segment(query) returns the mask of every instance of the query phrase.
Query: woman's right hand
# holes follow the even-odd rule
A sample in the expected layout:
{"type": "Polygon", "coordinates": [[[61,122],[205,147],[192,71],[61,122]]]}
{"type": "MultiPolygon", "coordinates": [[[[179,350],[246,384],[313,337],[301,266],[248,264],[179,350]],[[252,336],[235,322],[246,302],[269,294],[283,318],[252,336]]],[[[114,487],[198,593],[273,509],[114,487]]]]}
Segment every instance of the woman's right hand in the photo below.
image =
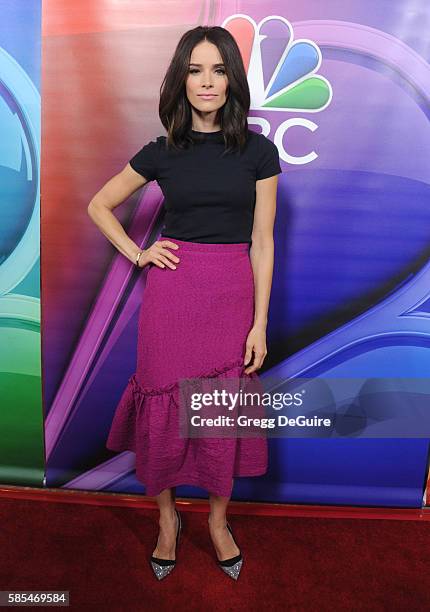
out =
{"type": "Polygon", "coordinates": [[[142,250],[142,254],[139,259],[138,267],[142,268],[149,263],[153,263],[159,267],[164,268],[167,266],[172,269],[177,269],[173,262],[177,263],[181,260],[176,256],[166,247],[170,247],[176,250],[180,247],[176,244],[168,240],[160,240],[153,243],[148,249],[142,250]]]}

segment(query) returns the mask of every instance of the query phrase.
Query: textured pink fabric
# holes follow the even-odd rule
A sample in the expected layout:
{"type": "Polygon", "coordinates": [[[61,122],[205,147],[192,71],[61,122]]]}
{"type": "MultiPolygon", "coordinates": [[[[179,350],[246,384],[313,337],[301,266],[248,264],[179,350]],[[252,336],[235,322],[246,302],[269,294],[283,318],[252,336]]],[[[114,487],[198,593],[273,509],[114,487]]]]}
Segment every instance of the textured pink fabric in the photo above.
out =
{"type": "Polygon", "coordinates": [[[232,479],[237,476],[257,476],[266,473],[268,456],[266,437],[240,438],[181,438],[179,426],[179,379],[203,377],[241,377],[259,381],[256,371],[250,375],[243,374],[246,338],[253,324],[254,308],[254,283],[248,243],[220,244],[199,243],[165,238],[179,245],[179,249],[171,249],[180,259],[176,271],[150,264],[139,317],[137,361],[136,371],[130,378],[117,407],[106,444],[107,448],[118,452],[128,450],[136,452],[136,478],[145,485],[147,496],[156,496],[164,489],[183,484],[198,486],[213,494],[229,497],[232,491],[232,479]]]}

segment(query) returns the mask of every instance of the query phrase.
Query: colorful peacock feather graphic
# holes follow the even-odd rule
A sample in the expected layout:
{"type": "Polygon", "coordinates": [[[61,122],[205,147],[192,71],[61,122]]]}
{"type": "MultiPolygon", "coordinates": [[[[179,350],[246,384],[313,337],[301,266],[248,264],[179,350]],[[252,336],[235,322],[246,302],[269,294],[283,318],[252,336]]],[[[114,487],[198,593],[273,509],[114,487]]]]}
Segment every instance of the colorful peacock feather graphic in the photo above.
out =
{"type": "Polygon", "coordinates": [[[306,39],[294,40],[292,25],[282,16],[267,16],[258,24],[246,14],[234,14],[223,21],[222,26],[230,32],[239,46],[247,74],[251,95],[251,109],[256,110],[319,112],[328,106],[332,97],[332,89],[328,79],[316,74],[321,64],[322,58],[320,49],[313,41],[306,39]]]}

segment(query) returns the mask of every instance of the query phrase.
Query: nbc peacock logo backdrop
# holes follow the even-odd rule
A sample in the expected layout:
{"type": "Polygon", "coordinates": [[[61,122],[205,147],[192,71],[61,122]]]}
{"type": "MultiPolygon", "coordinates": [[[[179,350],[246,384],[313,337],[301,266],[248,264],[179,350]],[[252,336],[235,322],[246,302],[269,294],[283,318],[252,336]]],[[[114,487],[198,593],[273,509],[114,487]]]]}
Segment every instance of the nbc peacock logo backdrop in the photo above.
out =
{"type": "Polygon", "coordinates": [[[332,89],[328,80],[317,72],[321,66],[322,56],[320,49],[314,42],[308,39],[294,39],[293,29],[288,20],[280,16],[267,16],[257,24],[252,18],[244,14],[236,14],[226,18],[221,25],[231,33],[239,46],[247,74],[251,95],[251,110],[281,111],[320,112],[328,106],[332,98],[332,89]]]}

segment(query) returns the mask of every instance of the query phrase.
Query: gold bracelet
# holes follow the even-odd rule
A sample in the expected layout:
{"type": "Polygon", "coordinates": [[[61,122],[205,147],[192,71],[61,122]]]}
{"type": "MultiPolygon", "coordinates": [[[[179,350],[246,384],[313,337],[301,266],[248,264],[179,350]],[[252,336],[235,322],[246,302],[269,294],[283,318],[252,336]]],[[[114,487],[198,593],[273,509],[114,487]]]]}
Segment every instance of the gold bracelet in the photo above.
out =
{"type": "Polygon", "coordinates": [[[137,266],[139,265],[139,261],[141,254],[142,256],[143,251],[139,251],[138,256],[137,254],[135,265],[137,266]]]}

